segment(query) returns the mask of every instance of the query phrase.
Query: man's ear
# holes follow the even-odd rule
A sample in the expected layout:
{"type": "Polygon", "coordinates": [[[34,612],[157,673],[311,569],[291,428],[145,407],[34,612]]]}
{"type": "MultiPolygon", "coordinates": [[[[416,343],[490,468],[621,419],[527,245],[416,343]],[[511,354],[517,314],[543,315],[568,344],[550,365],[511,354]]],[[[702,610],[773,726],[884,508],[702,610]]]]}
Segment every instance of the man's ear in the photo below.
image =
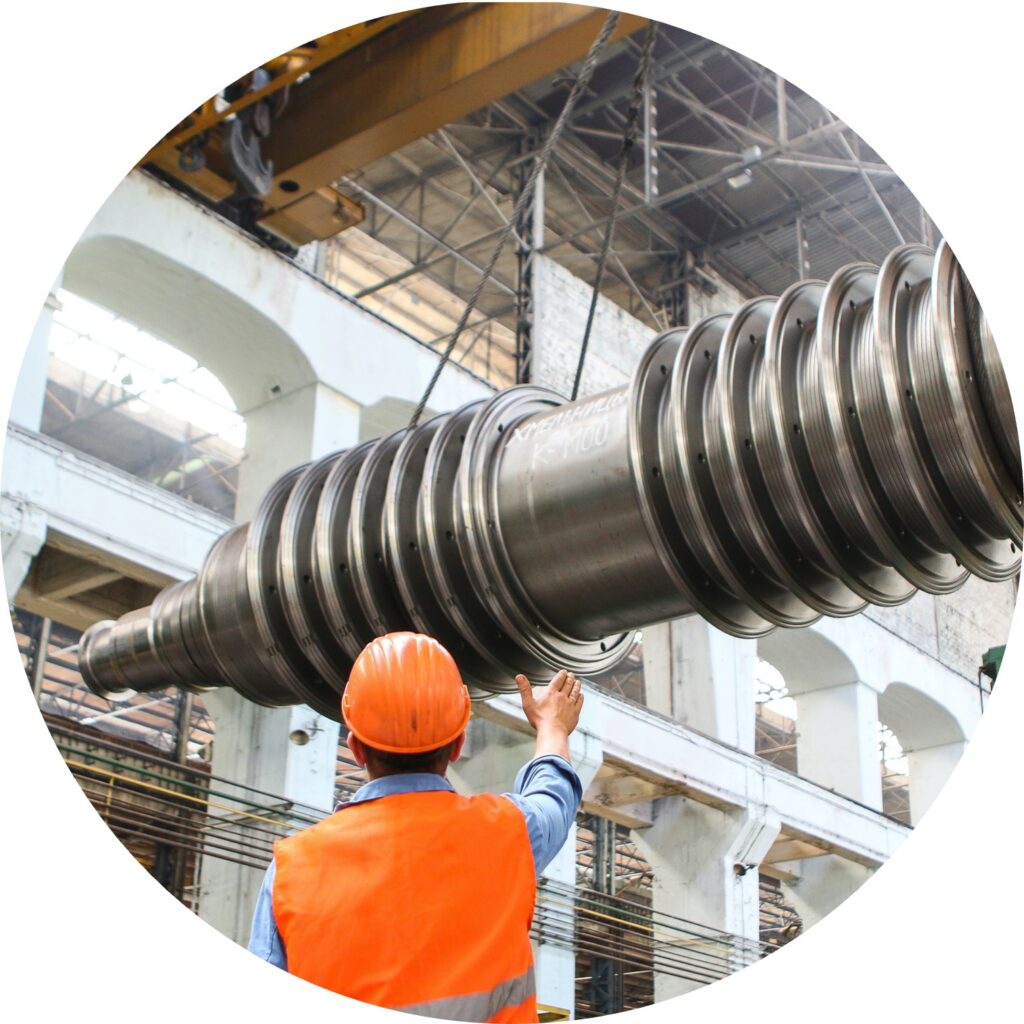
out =
{"type": "Polygon", "coordinates": [[[457,761],[460,757],[464,747],[466,739],[466,733],[464,732],[451,744],[449,758],[449,764],[457,761]]]}
{"type": "Polygon", "coordinates": [[[361,767],[365,767],[367,762],[365,746],[362,742],[354,733],[350,731],[347,736],[346,743],[356,762],[361,767]]]}

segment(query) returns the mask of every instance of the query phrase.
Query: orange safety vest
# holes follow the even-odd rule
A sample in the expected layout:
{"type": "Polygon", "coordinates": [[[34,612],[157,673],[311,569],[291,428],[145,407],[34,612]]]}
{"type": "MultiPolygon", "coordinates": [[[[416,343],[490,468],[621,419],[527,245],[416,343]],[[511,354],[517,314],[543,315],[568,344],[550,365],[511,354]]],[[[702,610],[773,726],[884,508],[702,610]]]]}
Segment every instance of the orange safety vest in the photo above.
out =
{"type": "Polygon", "coordinates": [[[445,790],[396,794],[348,806],[314,826],[275,844],[274,916],[286,953],[289,972],[327,989],[372,1004],[422,1015],[467,1022],[537,1022],[532,948],[528,936],[534,908],[535,870],[524,814],[508,799],[491,795],[466,797],[445,790]]]}

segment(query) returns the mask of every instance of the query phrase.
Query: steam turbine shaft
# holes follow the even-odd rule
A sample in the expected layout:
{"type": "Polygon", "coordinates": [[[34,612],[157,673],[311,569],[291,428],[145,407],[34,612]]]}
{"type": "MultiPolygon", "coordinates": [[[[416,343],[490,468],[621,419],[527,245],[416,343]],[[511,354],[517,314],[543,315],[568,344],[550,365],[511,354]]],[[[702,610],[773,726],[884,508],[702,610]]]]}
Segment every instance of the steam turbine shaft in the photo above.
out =
{"type": "Polygon", "coordinates": [[[880,269],[864,264],[845,265],[828,282],[810,281],[659,336],[645,353],[629,385],[570,404],[550,390],[525,384],[288,472],[269,489],[251,522],[231,529],[215,543],[196,578],[164,588],[150,607],[90,627],[81,643],[79,664],[90,688],[109,696],[176,685],[196,689],[227,685],[264,706],[306,703],[334,719],[352,661],[375,634],[409,628],[435,636],[453,653],[476,696],[512,689],[516,671],[539,677],[558,666],[589,676],[612,667],[628,652],[637,627],[695,613],[737,638],[907,601],[917,589],[946,595],[973,574],[997,582],[1019,573],[1022,518],[1021,458],[1008,385],[983,313],[948,246],[935,253],[917,244],[895,249],[880,269]]]}

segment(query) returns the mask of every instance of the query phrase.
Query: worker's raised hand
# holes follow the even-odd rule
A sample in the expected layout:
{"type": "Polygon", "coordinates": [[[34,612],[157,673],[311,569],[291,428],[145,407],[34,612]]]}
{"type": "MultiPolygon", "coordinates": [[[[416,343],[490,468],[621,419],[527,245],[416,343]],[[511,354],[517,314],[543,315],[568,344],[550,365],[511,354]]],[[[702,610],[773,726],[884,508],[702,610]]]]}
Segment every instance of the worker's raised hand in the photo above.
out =
{"type": "Polygon", "coordinates": [[[583,696],[580,681],[571,673],[561,669],[544,688],[535,693],[527,677],[522,674],[515,676],[526,718],[537,731],[539,740],[542,731],[559,732],[566,738],[577,726],[583,702],[583,696]]]}

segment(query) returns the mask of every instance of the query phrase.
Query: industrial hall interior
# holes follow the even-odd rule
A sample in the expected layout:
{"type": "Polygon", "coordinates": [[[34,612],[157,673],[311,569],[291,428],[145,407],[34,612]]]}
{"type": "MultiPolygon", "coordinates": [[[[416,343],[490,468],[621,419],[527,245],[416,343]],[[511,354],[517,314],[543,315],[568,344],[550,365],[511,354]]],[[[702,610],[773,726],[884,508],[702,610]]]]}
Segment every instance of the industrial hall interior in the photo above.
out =
{"type": "Polygon", "coordinates": [[[584,795],[568,840],[538,878],[531,938],[541,1021],[584,1019],[658,1003],[741,971],[812,928],[892,856],[936,799],[979,723],[997,679],[1020,579],[1022,459],[1006,377],[984,311],[938,226],[877,151],[799,86],[711,40],[633,15],[564,4],[466,3],[412,10],[344,27],[266,62],[170,126],[102,205],[67,258],[27,345],[6,430],[0,507],[7,600],[25,674],[53,740],[96,812],[146,871],[205,922],[244,946],[274,842],[325,818],[367,781],[341,722],[340,700],[355,658],[372,638],[403,629],[436,637],[452,654],[474,699],[464,752],[447,774],[459,794],[506,793],[534,746],[513,677],[543,684],[560,668],[581,678],[586,701],[569,749],[584,795]]]}

